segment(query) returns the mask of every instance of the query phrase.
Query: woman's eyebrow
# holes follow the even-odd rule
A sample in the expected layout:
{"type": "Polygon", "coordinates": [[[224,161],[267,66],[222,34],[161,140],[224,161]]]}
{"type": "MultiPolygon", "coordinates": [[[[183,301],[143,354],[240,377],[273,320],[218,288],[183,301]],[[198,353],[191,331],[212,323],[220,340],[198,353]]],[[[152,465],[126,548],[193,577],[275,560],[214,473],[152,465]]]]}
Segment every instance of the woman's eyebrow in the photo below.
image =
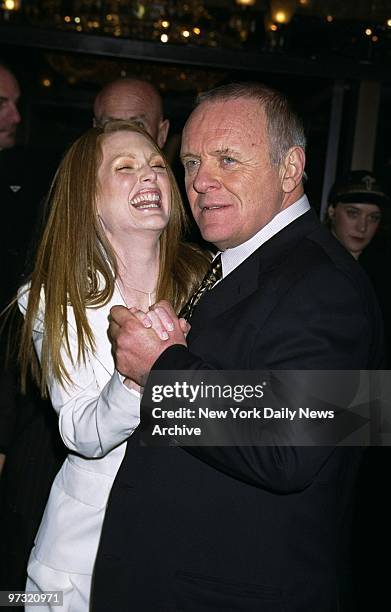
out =
{"type": "Polygon", "coordinates": [[[115,158],[124,157],[129,157],[134,159],[135,157],[135,155],[129,152],[119,152],[114,155],[114,160],[115,158]]]}

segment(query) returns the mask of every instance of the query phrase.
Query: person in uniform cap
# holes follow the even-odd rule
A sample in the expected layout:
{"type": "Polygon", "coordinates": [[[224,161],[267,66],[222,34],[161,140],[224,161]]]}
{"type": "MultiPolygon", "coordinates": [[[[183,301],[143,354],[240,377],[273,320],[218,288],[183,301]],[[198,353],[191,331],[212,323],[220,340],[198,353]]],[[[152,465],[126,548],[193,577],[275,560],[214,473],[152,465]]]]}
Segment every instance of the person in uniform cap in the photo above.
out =
{"type": "MultiPolygon", "coordinates": [[[[390,198],[376,176],[371,172],[363,170],[356,170],[337,180],[330,192],[327,221],[333,234],[358,261],[368,274],[374,288],[382,313],[385,333],[386,367],[391,368],[391,297],[389,285],[386,275],[387,265],[390,260],[390,249],[388,229],[388,216],[390,209],[390,198]]],[[[389,447],[373,447],[366,450],[360,472],[356,506],[355,533],[359,534],[359,545],[355,551],[356,584],[357,598],[363,609],[374,606],[375,602],[380,602],[385,595],[386,581],[377,543],[381,540],[383,549],[387,549],[390,540],[385,539],[387,520],[384,487],[389,461],[389,447]],[[374,560],[370,568],[364,565],[367,558],[374,560]]]]}
{"type": "Polygon", "coordinates": [[[384,209],[388,207],[390,202],[389,198],[375,175],[368,171],[361,170],[352,172],[336,181],[331,190],[329,198],[328,219],[332,232],[336,237],[357,260],[364,250],[371,242],[377,233],[381,225],[384,214],[384,209]]]}

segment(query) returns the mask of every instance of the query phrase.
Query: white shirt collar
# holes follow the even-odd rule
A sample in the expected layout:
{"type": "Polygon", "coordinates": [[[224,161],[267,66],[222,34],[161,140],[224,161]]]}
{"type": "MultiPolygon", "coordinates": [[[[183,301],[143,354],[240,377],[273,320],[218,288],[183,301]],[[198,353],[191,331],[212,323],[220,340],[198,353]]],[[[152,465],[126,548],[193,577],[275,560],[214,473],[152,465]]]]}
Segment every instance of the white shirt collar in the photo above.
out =
{"type": "Polygon", "coordinates": [[[235,247],[226,250],[221,254],[222,264],[222,273],[224,278],[236,268],[256,250],[263,244],[288,225],[304,214],[311,208],[307,197],[305,193],[301,198],[285,209],[275,215],[272,220],[247,241],[235,247]]]}

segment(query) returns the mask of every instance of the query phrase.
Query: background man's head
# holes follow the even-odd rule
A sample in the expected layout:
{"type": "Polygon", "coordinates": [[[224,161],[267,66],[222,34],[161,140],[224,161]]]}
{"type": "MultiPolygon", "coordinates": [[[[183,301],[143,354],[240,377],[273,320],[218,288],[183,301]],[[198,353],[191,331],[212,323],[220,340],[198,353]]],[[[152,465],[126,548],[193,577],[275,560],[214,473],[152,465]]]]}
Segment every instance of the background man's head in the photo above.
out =
{"type": "Polygon", "coordinates": [[[186,189],[194,217],[205,239],[215,244],[222,250],[241,244],[253,236],[278,213],[292,204],[303,194],[302,179],[305,161],[305,138],[302,124],[282,94],[257,83],[243,83],[219,87],[201,96],[195,109],[190,116],[183,131],[181,157],[185,167],[186,189]]]}
{"type": "Polygon", "coordinates": [[[103,125],[109,120],[120,119],[134,122],[145,129],[157,143],[160,148],[164,147],[169,127],[169,121],[163,118],[162,100],[156,88],[151,84],[142,80],[130,78],[122,78],[107,84],[97,95],[94,102],[94,126],[103,125]]]}
{"type": "Polygon", "coordinates": [[[20,95],[20,89],[17,81],[13,74],[4,64],[0,62],[0,149],[10,148],[15,145],[16,129],[21,120],[17,105],[20,95]]]}

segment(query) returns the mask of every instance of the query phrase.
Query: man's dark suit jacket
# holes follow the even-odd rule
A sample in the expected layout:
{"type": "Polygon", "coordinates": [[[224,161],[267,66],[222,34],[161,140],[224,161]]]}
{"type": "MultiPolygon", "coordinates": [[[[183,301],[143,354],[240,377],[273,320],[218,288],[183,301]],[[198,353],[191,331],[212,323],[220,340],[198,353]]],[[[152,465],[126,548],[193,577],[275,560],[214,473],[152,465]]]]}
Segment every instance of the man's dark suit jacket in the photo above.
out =
{"type": "MultiPolygon", "coordinates": [[[[0,589],[24,590],[25,586],[27,561],[44,509],[53,479],[65,456],[62,442],[58,432],[57,417],[49,401],[40,399],[37,389],[31,380],[27,394],[22,396],[19,392],[18,370],[15,356],[11,357],[6,368],[4,363],[7,343],[7,330],[0,337],[0,451],[7,456],[0,484],[0,589]]],[[[33,240],[39,233],[40,218],[43,214],[43,201],[53,176],[56,156],[43,151],[27,148],[16,147],[0,151],[0,202],[2,218],[2,228],[0,240],[1,277],[0,290],[0,312],[15,295],[25,272],[31,269],[29,258],[33,251],[33,240]]],[[[12,348],[17,349],[17,322],[10,323],[12,348]]],[[[18,311],[15,319],[22,319],[18,311]]]]}
{"type": "MultiPolygon", "coordinates": [[[[335,612],[343,609],[342,579],[348,568],[348,545],[352,495],[360,454],[360,449],[320,447],[218,447],[154,448],[138,447],[137,433],[128,441],[128,448],[111,493],[96,566],[93,597],[93,612],[134,610],[138,612],[238,612],[335,612]]],[[[368,283],[359,266],[319,222],[311,210],[270,239],[203,298],[195,309],[188,341],[190,351],[179,345],[167,349],[153,367],[162,370],[206,368],[239,369],[370,369],[382,366],[382,333],[377,306],[368,283]]]]}

